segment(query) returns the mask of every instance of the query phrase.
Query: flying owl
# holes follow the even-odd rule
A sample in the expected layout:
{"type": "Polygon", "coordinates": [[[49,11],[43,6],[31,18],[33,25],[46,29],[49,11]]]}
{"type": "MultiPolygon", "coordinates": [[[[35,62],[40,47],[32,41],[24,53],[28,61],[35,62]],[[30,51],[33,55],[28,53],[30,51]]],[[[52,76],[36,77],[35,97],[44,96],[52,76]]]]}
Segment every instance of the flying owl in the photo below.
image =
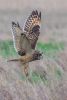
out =
{"type": "Polygon", "coordinates": [[[24,63],[25,69],[24,69],[26,74],[28,73],[26,72],[28,67],[28,62],[30,61],[39,60],[42,55],[39,51],[35,50],[36,45],[40,32],[41,17],[41,12],[39,12],[36,10],[34,11],[32,11],[32,12],[26,21],[24,26],[23,29],[20,27],[19,23],[12,22],[12,32],[14,44],[15,49],[17,52],[22,58],[23,59],[24,59],[26,63],[24,63]]]}

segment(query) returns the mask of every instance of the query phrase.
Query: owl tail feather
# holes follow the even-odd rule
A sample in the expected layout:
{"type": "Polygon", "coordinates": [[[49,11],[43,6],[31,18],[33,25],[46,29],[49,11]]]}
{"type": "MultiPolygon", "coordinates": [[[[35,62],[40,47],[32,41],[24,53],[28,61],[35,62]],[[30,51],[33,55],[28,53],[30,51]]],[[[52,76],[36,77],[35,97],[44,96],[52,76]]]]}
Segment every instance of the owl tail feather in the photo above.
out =
{"type": "Polygon", "coordinates": [[[7,60],[7,62],[14,61],[20,61],[20,59],[9,59],[11,60],[7,60]]]}
{"type": "Polygon", "coordinates": [[[6,62],[17,61],[15,62],[19,61],[23,63],[21,64],[25,64],[32,61],[32,56],[28,57],[24,57],[13,59],[6,60],[8,61],[6,62]]]}
{"type": "Polygon", "coordinates": [[[8,62],[15,61],[18,62],[16,61],[20,61],[24,64],[28,62],[25,62],[19,58],[20,59],[12,59],[6,61],[8,62]]]}

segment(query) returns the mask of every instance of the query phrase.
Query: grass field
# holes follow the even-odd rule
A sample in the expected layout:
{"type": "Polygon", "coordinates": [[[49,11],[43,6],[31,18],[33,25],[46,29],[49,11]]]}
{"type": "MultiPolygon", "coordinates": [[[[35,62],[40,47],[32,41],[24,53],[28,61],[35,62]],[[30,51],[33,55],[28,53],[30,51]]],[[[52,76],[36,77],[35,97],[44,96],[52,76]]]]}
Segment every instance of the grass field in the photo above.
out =
{"type": "Polygon", "coordinates": [[[43,52],[43,59],[40,60],[35,62],[31,62],[29,65],[29,75],[28,80],[23,73],[23,72],[18,62],[6,62],[6,60],[10,58],[14,58],[18,57],[18,55],[15,50],[13,46],[13,41],[6,40],[2,40],[1,42],[0,40],[0,57],[2,60],[0,62],[0,84],[1,84],[0,88],[0,92],[1,96],[0,97],[1,99],[4,94],[5,93],[6,97],[5,95],[6,98],[8,94],[6,94],[6,93],[10,93],[9,96],[15,96],[15,99],[17,96],[17,100],[20,98],[21,98],[20,100],[31,100],[33,97],[34,99],[33,100],[37,100],[39,97],[39,100],[45,100],[46,97],[46,100],[59,100],[61,97],[61,100],[65,100],[63,99],[66,98],[66,92],[67,94],[66,85],[66,76],[67,78],[66,70],[63,69],[64,67],[65,69],[67,64],[66,64],[65,60],[63,62],[64,57],[65,58],[66,54],[63,57],[64,53],[65,46],[64,42],[60,42],[52,41],[46,43],[38,42],[36,48],[42,52],[43,52]],[[57,62],[60,61],[62,62],[57,62]],[[4,91],[4,93],[2,92],[4,91]],[[33,96],[34,93],[34,97],[33,96]],[[38,94],[38,98],[37,96],[38,94]],[[62,54],[63,53],[63,56],[62,54]],[[5,88],[6,86],[6,89],[5,88]],[[5,91],[6,90],[6,92],[5,91]]]}
{"type": "MultiPolygon", "coordinates": [[[[42,54],[49,55],[47,56],[53,55],[60,51],[64,49],[64,43],[62,42],[57,43],[59,42],[53,42],[43,43],[39,42],[38,44],[37,42],[37,46],[36,49],[40,50],[40,51],[44,53],[42,54]]],[[[13,45],[13,41],[5,40],[4,41],[0,41],[0,56],[4,57],[8,57],[12,56],[13,58],[13,56],[17,56],[17,54],[15,50],[13,45]]]]}
{"type": "MultiPolygon", "coordinates": [[[[44,57],[45,56],[51,59],[52,57],[54,60],[58,52],[65,50],[64,49],[64,43],[62,42],[57,43],[59,42],[53,42],[43,43],[39,42],[38,44],[37,42],[37,46],[36,49],[41,50],[39,51],[43,52],[43,59],[44,57]]],[[[13,45],[13,41],[5,40],[4,41],[0,41],[0,56],[6,59],[9,59],[11,57],[15,57],[13,58],[18,57],[18,55],[15,50],[13,45]]],[[[33,71],[31,78],[33,83],[34,81],[36,83],[42,81],[45,83],[49,82],[45,79],[47,78],[43,76],[38,73],[34,72],[33,71]]],[[[62,73],[60,69],[61,68],[57,69],[56,68],[55,73],[58,79],[59,78],[62,76],[62,73]]],[[[25,77],[24,76],[20,76],[22,80],[25,80],[25,77]]]]}

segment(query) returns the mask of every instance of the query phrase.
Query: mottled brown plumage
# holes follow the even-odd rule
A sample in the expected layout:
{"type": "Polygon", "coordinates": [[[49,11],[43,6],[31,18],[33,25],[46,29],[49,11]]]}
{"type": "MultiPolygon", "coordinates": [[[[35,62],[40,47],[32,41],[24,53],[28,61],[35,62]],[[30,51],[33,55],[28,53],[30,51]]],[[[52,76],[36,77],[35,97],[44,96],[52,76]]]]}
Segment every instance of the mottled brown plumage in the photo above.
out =
{"type": "Polygon", "coordinates": [[[36,10],[34,11],[32,11],[32,12],[28,18],[24,26],[24,30],[22,30],[22,29],[19,24],[19,23],[12,22],[12,32],[14,44],[14,46],[16,50],[21,57],[20,59],[15,59],[10,61],[18,61],[19,60],[23,62],[24,66],[26,66],[25,68],[25,72],[27,67],[28,67],[28,64],[27,63],[31,61],[38,60],[39,60],[41,55],[43,55],[41,53],[35,50],[35,48],[40,32],[40,28],[41,16],[41,12],[39,12],[36,10]]]}
{"type": "Polygon", "coordinates": [[[38,39],[38,37],[40,33],[40,29],[41,17],[41,12],[38,13],[37,9],[36,11],[32,11],[32,12],[28,18],[25,24],[24,31],[25,29],[27,37],[30,41],[32,49],[35,49],[36,43],[38,39]]]}

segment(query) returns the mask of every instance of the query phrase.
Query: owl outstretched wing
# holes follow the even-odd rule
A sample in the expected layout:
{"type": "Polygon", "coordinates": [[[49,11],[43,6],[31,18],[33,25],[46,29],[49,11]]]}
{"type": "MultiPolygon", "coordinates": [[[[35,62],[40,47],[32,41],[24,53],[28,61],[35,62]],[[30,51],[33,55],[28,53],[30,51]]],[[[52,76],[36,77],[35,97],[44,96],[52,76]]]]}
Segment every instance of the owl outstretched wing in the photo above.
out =
{"type": "Polygon", "coordinates": [[[17,24],[14,22],[12,22],[12,32],[13,38],[14,46],[19,55],[23,56],[24,55],[30,52],[31,52],[31,47],[29,39],[28,39],[22,30],[19,24],[17,22],[17,24]]]}
{"type": "Polygon", "coordinates": [[[40,29],[41,17],[41,12],[38,13],[37,9],[36,11],[32,11],[32,12],[28,18],[25,24],[24,31],[26,31],[26,35],[30,42],[32,50],[33,48],[34,50],[38,39],[38,37],[40,33],[40,29]]]}
{"type": "Polygon", "coordinates": [[[24,66],[24,71],[27,77],[28,73],[28,69],[29,65],[28,63],[35,60],[39,60],[42,54],[39,52],[35,50],[34,51],[38,38],[38,37],[40,33],[40,28],[41,16],[41,12],[38,13],[37,9],[36,11],[32,11],[32,12],[28,18],[25,24],[24,31],[22,29],[19,24],[19,23],[12,22],[12,32],[13,38],[14,46],[16,50],[21,57],[20,59],[13,59],[8,61],[19,61],[23,62],[24,66]],[[32,52],[33,50],[33,54],[32,52]],[[27,55],[28,54],[30,55],[27,55]]]}

